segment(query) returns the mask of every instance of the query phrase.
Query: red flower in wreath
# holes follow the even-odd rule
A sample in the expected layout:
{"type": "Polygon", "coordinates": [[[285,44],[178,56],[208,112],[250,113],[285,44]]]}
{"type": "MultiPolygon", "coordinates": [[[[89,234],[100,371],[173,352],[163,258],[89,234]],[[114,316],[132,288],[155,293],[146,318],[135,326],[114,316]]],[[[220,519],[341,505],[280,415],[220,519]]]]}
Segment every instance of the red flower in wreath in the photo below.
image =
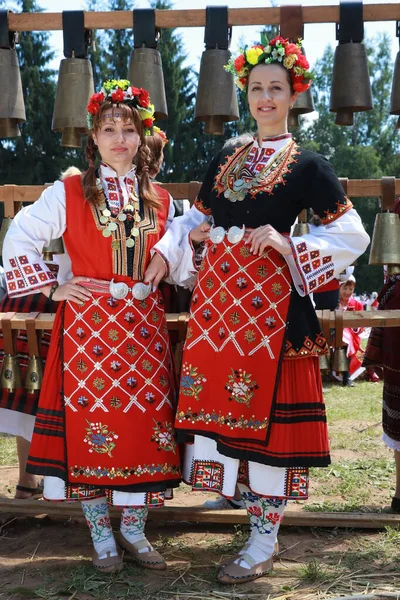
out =
{"type": "Polygon", "coordinates": [[[132,95],[137,96],[139,96],[141,92],[141,89],[133,86],[131,86],[132,95]]]}
{"type": "Polygon", "coordinates": [[[142,121],[144,127],[149,128],[151,128],[153,125],[153,120],[152,118],[148,118],[142,121]]]}
{"type": "Polygon", "coordinates": [[[103,92],[101,92],[93,94],[90,100],[91,102],[95,102],[100,103],[104,101],[105,97],[103,92]]]}
{"type": "Polygon", "coordinates": [[[91,114],[94,115],[95,113],[96,115],[99,110],[100,106],[98,103],[90,101],[87,107],[87,111],[91,114]]]}
{"type": "Polygon", "coordinates": [[[301,53],[301,52],[297,45],[292,43],[289,43],[285,48],[285,55],[295,54],[299,56],[301,53]]]}
{"type": "Polygon", "coordinates": [[[245,67],[246,61],[245,56],[242,54],[241,54],[235,59],[234,64],[235,68],[238,73],[245,67]]]}
{"type": "Polygon", "coordinates": [[[144,108],[148,108],[150,101],[149,93],[147,90],[143,89],[140,90],[139,99],[139,105],[144,108]]]}
{"type": "Polygon", "coordinates": [[[124,99],[124,93],[121,89],[117,89],[115,92],[113,92],[111,96],[113,101],[116,102],[122,102],[124,99]]]}
{"type": "Polygon", "coordinates": [[[310,69],[309,68],[309,63],[307,59],[304,55],[305,54],[299,54],[299,55],[296,62],[296,66],[298,66],[306,70],[310,69]]]}
{"type": "Polygon", "coordinates": [[[287,38],[283,38],[280,36],[278,36],[269,42],[270,47],[271,46],[275,46],[277,43],[281,43],[283,45],[287,43],[289,39],[287,38]]]}
{"type": "Polygon", "coordinates": [[[310,87],[311,83],[311,82],[304,83],[303,80],[303,76],[301,76],[293,78],[293,87],[294,91],[300,93],[305,91],[310,87]]]}

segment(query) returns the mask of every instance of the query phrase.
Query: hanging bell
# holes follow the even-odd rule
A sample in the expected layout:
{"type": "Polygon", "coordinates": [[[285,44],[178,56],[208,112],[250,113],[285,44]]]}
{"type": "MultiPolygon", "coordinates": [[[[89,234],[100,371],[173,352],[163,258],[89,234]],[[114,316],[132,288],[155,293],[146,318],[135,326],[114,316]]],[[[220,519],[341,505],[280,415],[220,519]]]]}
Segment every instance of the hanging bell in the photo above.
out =
{"type": "Polygon", "coordinates": [[[337,113],[335,123],[343,126],[353,125],[353,112],[366,111],[373,109],[372,95],[369,78],[366,50],[364,44],[348,43],[337,46],[335,53],[333,76],[330,103],[330,111],[337,113]]]}
{"type": "Polygon", "coordinates": [[[49,245],[43,248],[42,252],[44,261],[49,262],[53,260],[53,255],[64,254],[65,252],[64,246],[62,238],[56,238],[58,239],[51,240],[49,245]]]}
{"type": "Polygon", "coordinates": [[[26,119],[20,72],[17,53],[15,49],[10,49],[0,48],[0,70],[2,82],[6,82],[0,95],[0,138],[6,138],[17,137],[21,135],[18,124],[26,121],[26,119]]]}
{"type": "Polygon", "coordinates": [[[219,7],[208,6],[206,10],[205,45],[206,49],[203,53],[201,59],[195,110],[195,119],[205,122],[204,132],[208,134],[222,135],[224,131],[224,123],[239,120],[239,110],[233,75],[225,70],[225,66],[229,62],[231,55],[229,48],[231,31],[228,26],[228,8],[223,6],[219,7]]]}
{"type": "Polygon", "coordinates": [[[2,255],[3,251],[3,246],[5,238],[9,228],[10,228],[12,222],[12,218],[10,217],[4,217],[2,220],[0,231],[0,255],[2,255]]]}
{"type": "Polygon", "coordinates": [[[371,245],[369,261],[369,265],[396,265],[400,264],[400,217],[397,213],[384,212],[376,215],[371,245]]]}
{"type": "Polygon", "coordinates": [[[327,372],[331,370],[330,361],[330,354],[323,354],[319,355],[319,365],[320,371],[327,372]]]}
{"type": "Polygon", "coordinates": [[[26,375],[24,388],[29,392],[27,393],[33,393],[41,389],[43,378],[43,365],[42,361],[39,357],[35,356],[31,356],[29,360],[26,375]]]}
{"type": "Polygon", "coordinates": [[[361,43],[364,37],[363,16],[363,1],[346,2],[340,1],[340,22],[337,26],[337,37],[339,44],[335,51],[332,84],[330,102],[330,111],[336,113],[335,124],[348,126],[353,124],[353,112],[367,111],[373,109],[372,95],[369,76],[367,56],[365,46],[361,43]]]}
{"type": "MultiPolygon", "coordinates": [[[[299,93],[294,104],[292,109],[289,111],[288,120],[288,127],[291,129],[295,129],[300,126],[299,119],[299,115],[306,114],[310,113],[315,111],[311,87],[304,92],[299,93]]],[[[303,46],[302,51],[305,56],[306,54],[303,46]]]]}
{"type": "Polygon", "coordinates": [[[168,111],[167,106],[161,55],[158,49],[143,47],[133,49],[130,58],[128,72],[128,78],[132,85],[136,87],[143,88],[149,91],[151,102],[154,106],[155,113],[154,114],[156,120],[162,120],[168,118],[168,111]]]}
{"type": "Polygon", "coordinates": [[[348,367],[347,348],[345,347],[334,348],[332,367],[332,371],[333,370],[338,373],[344,372],[348,371],[349,365],[348,367]]]}
{"type": "Polygon", "coordinates": [[[146,89],[150,95],[151,102],[154,106],[154,116],[156,120],[162,120],[168,118],[168,111],[167,106],[161,55],[157,48],[157,44],[160,37],[160,33],[155,26],[155,9],[135,9],[133,12],[133,22],[134,48],[130,57],[128,71],[128,78],[132,86],[146,89]]]}
{"type": "Polygon", "coordinates": [[[80,58],[68,58],[61,60],[58,79],[52,126],[53,131],[61,132],[62,136],[61,145],[65,147],[81,147],[81,136],[87,133],[87,123],[86,119],[88,102],[94,91],[92,66],[88,59],[80,58]]]}
{"type": "Polygon", "coordinates": [[[9,392],[13,392],[17,389],[21,387],[22,384],[20,368],[17,359],[18,358],[14,355],[7,354],[4,356],[2,368],[0,376],[0,383],[1,387],[9,392]]]}
{"type": "Polygon", "coordinates": [[[26,120],[21,78],[17,53],[15,49],[15,45],[18,40],[17,33],[9,31],[8,20],[9,10],[0,10],[0,72],[1,80],[4,82],[2,92],[0,96],[0,138],[8,138],[19,137],[21,133],[18,125],[26,120]]]}
{"type": "Polygon", "coordinates": [[[301,236],[309,234],[310,230],[308,223],[298,221],[294,226],[292,236],[295,237],[301,237],[301,236]]]}
{"type": "Polygon", "coordinates": [[[229,50],[215,49],[203,51],[201,60],[198,87],[196,100],[195,115],[196,119],[205,122],[205,133],[219,135],[223,135],[225,122],[234,121],[239,120],[239,111],[236,93],[232,74],[225,71],[224,67],[229,61],[231,54],[229,50]]]}

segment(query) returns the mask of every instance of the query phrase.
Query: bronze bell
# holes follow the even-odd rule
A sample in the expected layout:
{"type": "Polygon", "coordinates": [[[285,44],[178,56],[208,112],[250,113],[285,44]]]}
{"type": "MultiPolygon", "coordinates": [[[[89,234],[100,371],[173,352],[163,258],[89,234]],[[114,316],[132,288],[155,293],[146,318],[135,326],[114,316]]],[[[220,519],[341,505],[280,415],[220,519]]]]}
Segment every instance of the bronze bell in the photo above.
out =
{"type": "Polygon", "coordinates": [[[87,105],[91,96],[94,92],[92,67],[90,61],[85,58],[66,58],[61,60],[58,79],[52,126],[53,130],[62,133],[61,145],[67,147],[81,147],[81,136],[87,133],[87,105]]]}
{"type": "Polygon", "coordinates": [[[130,57],[128,72],[128,78],[133,86],[146,89],[150,95],[151,102],[154,106],[155,112],[155,120],[167,119],[168,115],[161,54],[156,48],[140,47],[133,50],[130,57]]]}
{"type": "Polygon", "coordinates": [[[334,349],[333,357],[332,370],[338,373],[344,372],[348,371],[349,366],[348,364],[348,360],[346,352],[347,352],[347,347],[338,347],[334,349]]]}
{"type": "Polygon", "coordinates": [[[327,372],[331,370],[330,361],[330,354],[323,354],[319,355],[319,367],[321,371],[327,372]]]}
{"type": "Polygon", "coordinates": [[[10,228],[12,222],[12,218],[10,217],[4,217],[2,220],[0,231],[0,255],[2,255],[4,241],[9,228],[10,228]]]}
{"type": "Polygon", "coordinates": [[[383,212],[376,215],[371,245],[369,261],[369,265],[395,265],[400,264],[400,217],[397,213],[383,212]]]}
{"type": "Polygon", "coordinates": [[[41,389],[43,378],[43,365],[42,361],[39,357],[34,355],[29,358],[24,387],[29,393],[33,393],[41,389]]]}
{"type": "Polygon", "coordinates": [[[330,101],[330,111],[337,113],[335,123],[339,125],[353,125],[353,112],[366,111],[371,110],[373,106],[366,51],[365,46],[360,43],[344,43],[337,46],[335,53],[331,94],[330,101]]]}
{"type": "MultiPolygon", "coordinates": [[[[311,87],[304,92],[298,94],[295,102],[292,109],[289,111],[288,120],[288,127],[291,129],[295,129],[299,127],[299,115],[306,114],[316,111],[315,110],[311,88],[311,87]]],[[[306,54],[303,46],[302,51],[304,55],[306,54]]]]}
{"type": "Polygon", "coordinates": [[[2,368],[0,376],[0,381],[1,387],[9,392],[13,392],[17,389],[21,387],[21,375],[20,368],[19,364],[15,355],[6,354],[4,357],[3,362],[2,368]]]}
{"type": "Polygon", "coordinates": [[[295,237],[300,237],[309,233],[310,229],[308,223],[299,221],[294,226],[292,236],[295,237]]]}
{"type": "Polygon", "coordinates": [[[197,94],[196,100],[195,115],[196,119],[205,122],[205,133],[219,135],[223,135],[225,122],[235,121],[239,119],[239,111],[237,97],[232,74],[227,72],[224,67],[229,61],[231,54],[229,50],[217,48],[203,51],[201,60],[197,94]]]}
{"type": "Polygon", "coordinates": [[[4,138],[17,137],[21,135],[18,125],[26,120],[21,78],[17,53],[15,49],[0,48],[0,70],[2,81],[7,83],[3,87],[0,97],[0,138],[4,138]]]}
{"type": "Polygon", "coordinates": [[[64,246],[62,238],[56,238],[58,239],[51,240],[49,245],[42,248],[43,259],[47,262],[53,260],[53,254],[64,254],[65,252],[64,246]]]}

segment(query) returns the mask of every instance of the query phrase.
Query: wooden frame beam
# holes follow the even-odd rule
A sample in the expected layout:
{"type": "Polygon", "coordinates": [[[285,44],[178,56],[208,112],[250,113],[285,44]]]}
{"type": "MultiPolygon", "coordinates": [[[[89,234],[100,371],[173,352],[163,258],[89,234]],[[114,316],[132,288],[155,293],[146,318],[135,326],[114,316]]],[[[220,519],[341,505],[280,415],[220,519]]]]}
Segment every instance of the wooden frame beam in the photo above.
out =
{"type": "MultiPolygon", "coordinates": [[[[9,26],[11,31],[43,31],[62,30],[62,13],[9,13],[9,26]]],[[[280,8],[271,7],[261,8],[250,8],[230,8],[228,12],[229,24],[233,26],[263,25],[265,24],[276,25],[280,23],[280,8]]],[[[205,27],[205,9],[171,10],[156,10],[156,27],[160,28],[191,27],[205,27]]],[[[127,11],[93,12],[85,11],[85,28],[89,30],[102,29],[125,29],[133,27],[133,12],[127,11]]],[[[304,24],[329,23],[339,22],[339,4],[324,6],[302,6],[304,24]]],[[[378,3],[364,5],[363,10],[364,21],[393,21],[400,20],[400,4],[378,3]]]]}
{"type": "MultiPolygon", "coordinates": [[[[344,327],[357,328],[361,326],[370,327],[374,326],[385,327],[400,327],[400,310],[381,310],[377,311],[343,311],[343,323],[344,327]]],[[[190,313],[167,313],[166,318],[169,331],[179,331],[183,322],[188,320],[190,313]]],[[[51,330],[55,319],[55,314],[51,314],[41,313],[35,320],[35,326],[37,330],[51,330]]],[[[26,325],[27,313],[16,313],[11,319],[11,328],[15,330],[26,330],[26,325]]],[[[325,311],[325,313],[329,312],[329,328],[336,329],[336,312],[342,313],[342,311],[325,311]]],[[[323,324],[322,311],[316,311],[322,327],[323,324]]],[[[0,330],[2,329],[1,320],[7,313],[0,313],[0,330]]]]}
{"type": "MultiPolygon", "coordinates": [[[[282,522],[282,526],[309,527],[332,527],[382,529],[388,526],[395,527],[400,525],[400,515],[380,513],[357,513],[313,512],[286,510],[282,522]]],[[[149,511],[148,521],[206,523],[233,524],[248,524],[248,517],[245,509],[233,510],[210,510],[199,507],[176,506],[171,508],[167,506],[149,511]]],[[[56,518],[84,518],[79,502],[46,502],[42,500],[25,500],[0,498],[0,511],[4,514],[12,514],[16,513],[20,516],[47,514],[56,518]]],[[[120,511],[112,507],[110,513],[112,517],[120,517],[120,511]]]]}

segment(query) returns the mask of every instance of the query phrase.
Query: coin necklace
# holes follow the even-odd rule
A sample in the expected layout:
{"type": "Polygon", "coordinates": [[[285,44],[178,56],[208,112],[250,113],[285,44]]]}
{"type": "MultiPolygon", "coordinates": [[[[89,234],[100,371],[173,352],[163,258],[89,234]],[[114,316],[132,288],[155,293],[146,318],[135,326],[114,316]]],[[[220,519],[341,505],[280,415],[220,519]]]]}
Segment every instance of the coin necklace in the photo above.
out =
{"type": "MultiPolygon", "coordinates": [[[[133,187],[129,195],[128,202],[118,213],[113,211],[113,214],[108,208],[103,188],[99,177],[96,181],[97,187],[101,202],[97,205],[101,212],[100,221],[105,227],[102,232],[103,237],[107,238],[112,236],[113,232],[118,229],[118,222],[123,223],[128,219],[134,221],[130,235],[126,238],[125,242],[126,248],[132,248],[135,244],[135,239],[139,234],[138,224],[141,220],[140,213],[140,208],[139,197],[133,187]]],[[[113,239],[111,243],[112,250],[119,250],[121,239],[113,239]]]]}

